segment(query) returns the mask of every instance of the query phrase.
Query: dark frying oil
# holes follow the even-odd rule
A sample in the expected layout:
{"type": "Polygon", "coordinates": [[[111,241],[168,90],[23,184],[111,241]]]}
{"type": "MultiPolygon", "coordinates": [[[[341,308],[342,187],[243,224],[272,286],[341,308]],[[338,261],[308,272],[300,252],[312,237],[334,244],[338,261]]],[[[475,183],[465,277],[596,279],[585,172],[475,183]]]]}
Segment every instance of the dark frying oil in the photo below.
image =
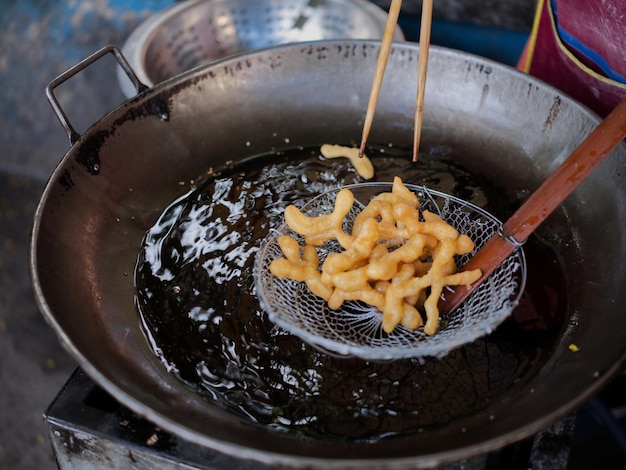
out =
{"type": "MultiPolygon", "coordinates": [[[[521,386],[546,357],[562,327],[566,310],[564,276],[552,250],[537,239],[530,239],[525,248],[528,260],[528,287],[514,315],[489,336],[454,351],[443,359],[405,360],[375,364],[354,358],[335,358],[318,351],[273,325],[261,310],[254,292],[253,271],[254,257],[269,229],[281,223],[284,207],[290,203],[300,204],[328,189],[361,181],[346,162],[320,159],[317,149],[301,149],[257,159],[209,181],[169,206],[145,238],[136,269],[136,299],[142,320],[159,356],[172,372],[218,406],[269,428],[301,434],[320,439],[370,440],[432,428],[479,409],[513,388],[521,386]]],[[[424,185],[466,199],[505,219],[510,214],[513,201],[507,201],[493,185],[447,161],[427,155],[414,165],[408,156],[390,155],[390,149],[373,153],[377,181],[390,181],[399,174],[405,182],[424,185]]]]}

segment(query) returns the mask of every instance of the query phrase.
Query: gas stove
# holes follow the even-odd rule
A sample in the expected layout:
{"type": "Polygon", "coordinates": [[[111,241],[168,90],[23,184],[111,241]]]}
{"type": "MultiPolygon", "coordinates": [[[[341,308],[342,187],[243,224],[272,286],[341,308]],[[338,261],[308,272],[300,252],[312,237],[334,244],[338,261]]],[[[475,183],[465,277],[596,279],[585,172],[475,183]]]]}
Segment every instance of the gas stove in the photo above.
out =
{"type": "MultiPolygon", "coordinates": [[[[92,381],[86,374],[77,368],[45,413],[45,419],[51,443],[60,469],[91,468],[151,468],[170,469],[179,468],[213,470],[237,470],[278,468],[233,457],[187,441],[160,429],[121,405],[92,381]]],[[[551,469],[575,470],[589,468],[593,465],[603,469],[622,468],[626,465],[626,404],[624,400],[626,388],[626,373],[619,377],[599,396],[574,413],[569,415],[533,436],[492,452],[442,467],[447,470],[551,469]]]]}

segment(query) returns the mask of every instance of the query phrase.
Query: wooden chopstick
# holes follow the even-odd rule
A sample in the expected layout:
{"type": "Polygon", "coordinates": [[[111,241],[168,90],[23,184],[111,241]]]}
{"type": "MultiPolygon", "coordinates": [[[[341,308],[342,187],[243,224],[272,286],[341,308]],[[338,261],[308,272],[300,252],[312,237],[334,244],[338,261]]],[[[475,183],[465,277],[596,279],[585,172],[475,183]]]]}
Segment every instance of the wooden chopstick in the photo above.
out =
{"type": "Polygon", "coordinates": [[[374,79],[372,85],[363,128],[361,142],[359,150],[359,157],[362,157],[364,153],[367,139],[371,129],[375,111],[386,67],[392,44],[396,26],[401,7],[402,0],[392,0],[389,10],[380,50],[376,67],[374,79]]]}
{"type": "MultiPolygon", "coordinates": [[[[373,81],[365,117],[360,146],[358,156],[362,157],[364,153],[366,144],[371,128],[391,48],[401,6],[402,0],[392,0],[389,10],[373,81]]],[[[416,108],[414,122],[413,155],[413,162],[417,161],[421,135],[425,91],[432,20],[433,0],[423,0],[421,20],[418,62],[418,80],[417,85],[416,108]]]]}
{"type": "Polygon", "coordinates": [[[414,123],[413,158],[413,162],[416,162],[418,158],[418,153],[421,137],[426,79],[427,74],[428,60],[432,20],[433,0],[423,0],[421,20],[419,46],[418,65],[418,75],[417,88],[416,107],[414,123]]]}

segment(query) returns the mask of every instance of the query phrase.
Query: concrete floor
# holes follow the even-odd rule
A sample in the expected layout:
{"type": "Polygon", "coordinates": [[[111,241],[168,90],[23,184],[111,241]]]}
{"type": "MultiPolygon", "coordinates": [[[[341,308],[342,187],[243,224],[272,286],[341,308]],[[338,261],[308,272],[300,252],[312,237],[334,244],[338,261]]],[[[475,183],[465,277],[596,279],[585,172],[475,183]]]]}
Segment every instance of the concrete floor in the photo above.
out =
{"type": "Polygon", "coordinates": [[[51,329],[46,325],[35,304],[27,272],[27,244],[32,216],[32,211],[40,190],[40,184],[32,179],[0,173],[0,294],[0,374],[3,383],[0,397],[0,468],[55,468],[55,463],[47,439],[42,413],[76,366],[59,345],[51,329]]]}
{"type": "MultiPolygon", "coordinates": [[[[77,365],[59,345],[56,337],[39,312],[29,278],[28,265],[29,235],[35,208],[48,177],[69,147],[67,136],[57,120],[45,96],[45,88],[49,81],[97,49],[109,43],[122,44],[132,29],[147,15],[174,2],[165,0],[140,2],[142,7],[134,9],[121,2],[76,2],[65,0],[57,2],[31,1],[3,1],[0,7],[0,164],[0,383],[0,469],[52,469],[57,467],[47,436],[42,415],[77,365]]],[[[95,80],[93,74],[73,80],[73,90],[62,95],[78,127],[87,126],[113,106],[125,100],[117,85],[114,69],[110,67],[95,80]]]]}
{"type": "MultiPolygon", "coordinates": [[[[46,98],[44,90],[49,81],[102,46],[111,43],[121,45],[135,26],[153,12],[172,4],[173,0],[130,1],[104,0],[46,2],[42,0],[19,1],[5,0],[0,7],[0,167],[0,382],[0,469],[51,469],[57,466],[48,441],[42,415],[77,365],[61,347],[39,312],[29,278],[28,265],[29,234],[35,207],[47,179],[70,145],[46,98]]],[[[125,99],[118,87],[112,66],[76,76],[70,89],[62,93],[62,103],[81,132],[111,108],[125,99]]],[[[524,17],[514,23],[526,28],[532,20],[532,0],[517,1],[523,6],[524,17]]]]}

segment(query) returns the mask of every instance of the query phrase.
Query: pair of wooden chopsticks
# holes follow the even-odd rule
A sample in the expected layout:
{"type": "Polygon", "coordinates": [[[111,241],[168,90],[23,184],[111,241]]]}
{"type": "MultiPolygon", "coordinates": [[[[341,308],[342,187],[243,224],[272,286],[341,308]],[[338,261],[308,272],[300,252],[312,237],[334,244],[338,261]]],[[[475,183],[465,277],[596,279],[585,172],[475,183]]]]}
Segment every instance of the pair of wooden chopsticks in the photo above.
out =
{"type": "MultiPolygon", "coordinates": [[[[394,35],[401,6],[402,0],[392,0],[383,36],[366,113],[359,152],[359,157],[363,156],[367,140],[371,129],[375,111],[394,35]]],[[[417,161],[421,134],[424,98],[432,18],[433,0],[423,0],[420,33],[418,63],[418,77],[414,127],[413,152],[413,162],[417,161]]]]}

